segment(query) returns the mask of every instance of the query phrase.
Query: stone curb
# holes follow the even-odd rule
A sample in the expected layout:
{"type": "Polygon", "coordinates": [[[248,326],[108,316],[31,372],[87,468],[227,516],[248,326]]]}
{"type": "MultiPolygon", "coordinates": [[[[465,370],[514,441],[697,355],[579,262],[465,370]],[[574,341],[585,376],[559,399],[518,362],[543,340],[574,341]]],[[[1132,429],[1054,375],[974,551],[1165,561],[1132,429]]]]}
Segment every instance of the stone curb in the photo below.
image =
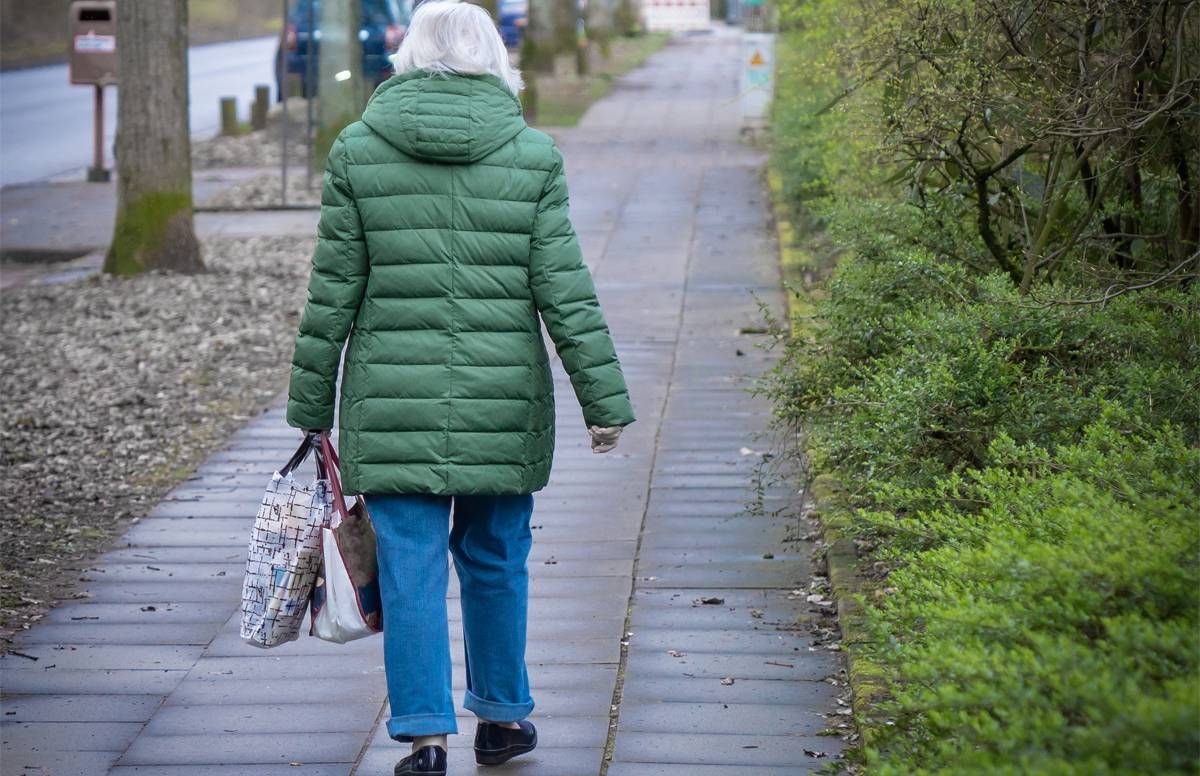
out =
{"type": "Polygon", "coordinates": [[[872,744],[874,726],[870,723],[878,714],[876,705],[884,694],[882,668],[857,651],[857,646],[871,641],[862,610],[862,601],[867,592],[867,582],[860,573],[860,561],[854,538],[845,532],[849,522],[849,512],[837,501],[838,483],[830,475],[818,475],[810,488],[813,507],[810,516],[818,522],[826,548],[826,561],[832,594],[836,603],[839,626],[841,630],[855,723],[864,745],[872,744]]]}
{"type": "MultiPolygon", "coordinates": [[[[831,475],[820,474],[815,476],[808,490],[812,506],[809,514],[818,524],[826,550],[825,556],[832,595],[836,604],[838,624],[841,631],[855,726],[865,747],[871,744],[873,727],[866,722],[876,715],[875,705],[883,694],[882,669],[857,651],[856,646],[870,641],[865,625],[861,602],[868,586],[860,573],[857,545],[846,532],[850,514],[838,503],[837,494],[841,486],[831,475]]],[[[796,230],[781,200],[781,180],[775,170],[768,167],[767,179],[772,202],[772,215],[778,239],[782,269],[785,278],[799,269],[812,269],[811,257],[796,245],[796,230]]],[[[794,334],[798,316],[811,317],[815,311],[812,297],[802,288],[790,286],[786,295],[790,325],[794,334]]]]}

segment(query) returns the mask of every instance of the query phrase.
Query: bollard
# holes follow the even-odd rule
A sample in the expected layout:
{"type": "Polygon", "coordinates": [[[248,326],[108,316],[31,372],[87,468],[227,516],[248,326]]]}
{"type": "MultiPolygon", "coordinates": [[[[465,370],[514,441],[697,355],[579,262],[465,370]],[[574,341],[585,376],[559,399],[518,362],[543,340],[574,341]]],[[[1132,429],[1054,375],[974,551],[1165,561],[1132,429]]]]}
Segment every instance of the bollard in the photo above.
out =
{"type": "Polygon", "coordinates": [[[261,130],[266,128],[269,102],[270,90],[269,86],[265,85],[256,85],[254,102],[252,106],[251,117],[251,125],[254,130],[261,130]]]}
{"type": "Polygon", "coordinates": [[[237,114],[237,105],[235,97],[222,97],[220,101],[221,129],[221,135],[226,136],[234,136],[239,134],[239,130],[237,114]]]}

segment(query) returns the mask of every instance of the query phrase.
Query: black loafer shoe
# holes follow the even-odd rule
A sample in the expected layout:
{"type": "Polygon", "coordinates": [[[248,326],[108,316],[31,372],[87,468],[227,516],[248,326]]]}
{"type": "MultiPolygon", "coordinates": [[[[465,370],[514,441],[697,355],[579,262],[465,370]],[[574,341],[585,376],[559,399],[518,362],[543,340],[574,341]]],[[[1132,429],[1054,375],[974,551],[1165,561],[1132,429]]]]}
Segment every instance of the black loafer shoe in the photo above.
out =
{"type": "Polygon", "coordinates": [[[474,748],[477,763],[483,765],[496,765],[504,763],[516,756],[532,751],[537,746],[537,734],[535,726],[527,720],[519,721],[520,729],[511,729],[498,724],[480,722],[477,726],[474,748]]]}
{"type": "Polygon", "coordinates": [[[404,776],[410,774],[422,774],[428,776],[446,776],[447,762],[446,751],[439,746],[429,745],[419,749],[396,764],[394,771],[394,776],[404,776]]]}

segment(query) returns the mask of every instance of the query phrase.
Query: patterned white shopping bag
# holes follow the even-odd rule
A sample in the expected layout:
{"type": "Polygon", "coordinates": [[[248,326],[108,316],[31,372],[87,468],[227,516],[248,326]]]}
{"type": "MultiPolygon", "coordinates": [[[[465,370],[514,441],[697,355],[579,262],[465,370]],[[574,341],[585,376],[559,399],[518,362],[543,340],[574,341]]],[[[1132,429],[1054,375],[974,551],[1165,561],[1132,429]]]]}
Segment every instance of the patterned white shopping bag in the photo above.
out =
{"type": "Polygon", "coordinates": [[[329,525],[332,503],[324,458],[319,447],[319,434],[307,435],[291,460],[272,476],[254,523],[248,552],[242,599],[241,639],[252,646],[268,648],[297,639],[322,560],[321,531],[329,525]],[[294,471],[312,453],[317,457],[317,476],[306,486],[295,481],[294,471]]]}

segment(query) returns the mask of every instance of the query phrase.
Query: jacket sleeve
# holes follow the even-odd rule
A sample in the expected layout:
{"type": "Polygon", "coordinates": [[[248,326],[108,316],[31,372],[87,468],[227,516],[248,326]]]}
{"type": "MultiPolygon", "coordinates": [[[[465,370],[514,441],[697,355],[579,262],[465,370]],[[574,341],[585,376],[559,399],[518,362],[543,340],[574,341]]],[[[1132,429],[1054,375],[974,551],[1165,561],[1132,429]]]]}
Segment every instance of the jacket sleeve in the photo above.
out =
{"type": "Polygon", "coordinates": [[[538,203],[531,237],[530,276],[534,300],[571,382],[588,425],[625,426],[635,420],[624,378],[607,325],[597,299],[591,275],[583,260],[579,243],[568,214],[568,195],[561,154],[555,149],[555,164],[538,203]]]}
{"type": "Polygon", "coordinates": [[[291,426],[307,429],[332,429],[337,381],[341,354],[364,294],[369,271],[364,232],[348,180],[344,146],[339,138],[330,150],[323,181],[321,209],[307,299],[296,340],[290,378],[287,421],[291,426]]]}

